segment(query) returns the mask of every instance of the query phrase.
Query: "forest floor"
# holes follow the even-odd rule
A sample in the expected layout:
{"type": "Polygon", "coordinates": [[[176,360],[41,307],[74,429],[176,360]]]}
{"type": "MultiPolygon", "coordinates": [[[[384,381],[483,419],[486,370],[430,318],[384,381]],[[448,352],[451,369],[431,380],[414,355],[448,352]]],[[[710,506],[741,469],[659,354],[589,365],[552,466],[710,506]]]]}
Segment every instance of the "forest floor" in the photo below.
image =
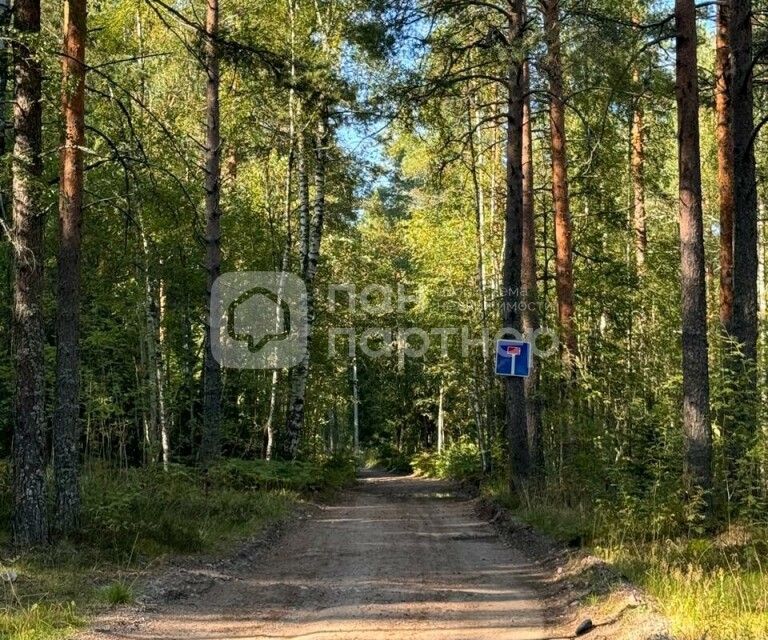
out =
{"type": "MultiPolygon", "coordinates": [[[[561,586],[553,591],[552,584],[568,574],[543,558],[544,548],[521,549],[513,540],[505,544],[489,520],[478,517],[477,502],[457,493],[449,482],[371,473],[331,504],[308,508],[272,540],[254,540],[227,559],[190,561],[173,567],[147,581],[137,604],[101,613],[79,640],[106,640],[110,638],[212,640],[242,638],[354,638],[368,640],[412,638],[437,639],[551,640],[573,637],[575,629],[569,617],[562,629],[552,628],[553,614],[571,594],[561,586]]],[[[596,627],[590,638],[651,638],[642,617],[634,617],[632,636],[626,634],[626,625],[607,624],[596,627]]],[[[530,537],[518,538],[524,547],[530,545],[530,537]]]]}

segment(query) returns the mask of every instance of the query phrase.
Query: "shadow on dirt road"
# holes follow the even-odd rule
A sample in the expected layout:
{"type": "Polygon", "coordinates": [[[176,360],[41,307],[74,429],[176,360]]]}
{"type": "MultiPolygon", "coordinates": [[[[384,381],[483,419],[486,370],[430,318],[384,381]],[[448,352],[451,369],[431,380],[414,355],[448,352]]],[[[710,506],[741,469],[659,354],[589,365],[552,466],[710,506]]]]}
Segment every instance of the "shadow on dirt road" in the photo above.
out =
{"type": "Polygon", "coordinates": [[[536,597],[537,569],[518,552],[502,544],[491,526],[477,519],[470,501],[455,494],[446,482],[368,472],[333,505],[325,506],[290,528],[276,544],[262,553],[241,555],[223,567],[198,572],[202,581],[195,590],[170,592],[131,616],[103,621],[82,638],[184,639],[188,640],[250,638],[374,640],[416,638],[428,640],[543,640],[546,636],[543,603],[536,597]]]}

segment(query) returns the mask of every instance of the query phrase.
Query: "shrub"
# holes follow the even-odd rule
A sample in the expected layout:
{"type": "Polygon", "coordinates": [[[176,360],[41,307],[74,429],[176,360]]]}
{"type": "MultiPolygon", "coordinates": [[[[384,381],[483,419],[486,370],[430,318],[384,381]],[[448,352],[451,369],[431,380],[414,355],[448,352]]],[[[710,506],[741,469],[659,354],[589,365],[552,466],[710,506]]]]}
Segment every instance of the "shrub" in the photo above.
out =
{"type": "Polygon", "coordinates": [[[449,479],[461,481],[478,481],[482,475],[482,463],[479,449],[477,444],[463,438],[450,444],[439,453],[433,452],[423,452],[415,456],[411,461],[414,471],[418,474],[423,476],[449,479]]]}

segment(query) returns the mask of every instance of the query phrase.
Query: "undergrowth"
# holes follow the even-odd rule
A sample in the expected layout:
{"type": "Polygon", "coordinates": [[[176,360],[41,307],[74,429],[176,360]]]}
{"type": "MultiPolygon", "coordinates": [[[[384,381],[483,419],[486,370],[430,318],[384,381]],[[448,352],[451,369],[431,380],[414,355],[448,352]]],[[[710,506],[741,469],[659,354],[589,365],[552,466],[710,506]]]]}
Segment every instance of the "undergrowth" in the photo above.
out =
{"type": "Polygon", "coordinates": [[[19,640],[49,640],[65,637],[83,624],[89,610],[97,604],[114,606],[134,600],[134,583],[139,574],[164,556],[219,550],[285,517],[303,495],[327,494],[346,485],[354,478],[355,468],[351,460],[336,458],[314,463],[292,463],[234,460],[223,461],[206,470],[174,466],[167,472],[157,469],[116,470],[97,466],[89,468],[83,478],[83,527],[78,536],[37,552],[18,555],[9,547],[11,497],[6,467],[0,471],[0,533],[4,550],[0,566],[0,638],[19,640]]]}
{"type": "Polygon", "coordinates": [[[450,444],[438,453],[424,452],[415,456],[411,462],[414,472],[420,476],[450,479],[460,481],[478,481],[483,473],[479,449],[477,444],[467,439],[462,439],[450,444]]]}
{"type": "Polygon", "coordinates": [[[643,588],[657,600],[660,611],[670,622],[673,635],[677,640],[762,640],[768,637],[768,529],[733,525],[719,535],[705,538],[691,522],[691,518],[679,504],[647,510],[633,510],[634,501],[625,500],[613,505],[597,501],[565,507],[542,495],[512,498],[504,482],[496,480],[485,484],[482,490],[485,496],[507,507],[518,517],[560,541],[573,546],[582,546],[614,566],[617,572],[643,588]]]}
{"type": "MultiPolygon", "coordinates": [[[[672,498],[642,499],[627,495],[617,495],[599,500],[582,499],[564,507],[562,496],[532,492],[521,497],[510,492],[506,480],[499,475],[482,480],[481,494],[508,509],[518,517],[559,541],[573,547],[583,547],[613,565],[619,573],[643,588],[656,599],[661,612],[669,619],[676,640],[765,640],[768,636],[768,527],[731,524],[721,535],[712,537],[698,518],[696,500],[669,492],[672,498]]],[[[419,454],[412,461],[414,471],[422,475],[463,481],[479,479],[480,473],[479,451],[473,443],[461,441],[450,445],[440,453],[430,452],[419,454]]]]}

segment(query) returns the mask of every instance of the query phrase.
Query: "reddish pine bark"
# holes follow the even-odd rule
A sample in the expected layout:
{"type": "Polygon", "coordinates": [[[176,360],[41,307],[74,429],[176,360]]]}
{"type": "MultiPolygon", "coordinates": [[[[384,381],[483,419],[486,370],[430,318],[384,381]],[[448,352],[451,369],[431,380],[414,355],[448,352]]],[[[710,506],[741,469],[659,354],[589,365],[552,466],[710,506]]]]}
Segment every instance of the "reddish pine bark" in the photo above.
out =
{"type": "MultiPolygon", "coordinates": [[[[636,265],[639,274],[643,274],[645,267],[647,248],[647,232],[645,190],[645,156],[644,133],[644,113],[641,101],[643,96],[639,94],[636,100],[632,118],[631,135],[631,178],[633,193],[633,223],[636,265]]],[[[639,86],[639,74],[636,69],[633,74],[633,79],[635,86],[639,86]]]]}
{"type": "Polygon", "coordinates": [[[82,151],[85,141],[85,101],[86,0],[66,0],[64,7],[64,41],[62,61],[62,84],[61,107],[65,126],[60,153],[58,281],[57,318],[57,401],[54,418],[53,455],[56,496],[54,528],[61,534],[69,534],[78,528],[80,515],[80,495],[78,479],[79,451],[80,373],[79,369],[80,299],[80,270],[84,176],[82,151]]]}
{"type": "Polygon", "coordinates": [[[570,365],[577,354],[578,348],[575,327],[572,232],[572,225],[569,206],[569,191],[567,165],[564,94],[561,53],[560,24],[560,9],[559,0],[544,0],[544,23],[547,48],[547,70],[550,91],[549,110],[551,143],[552,189],[555,218],[556,275],[555,279],[559,321],[566,349],[567,362],[570,365]]]}
{"type": "Polygon", "coordinates": [[[719,314],[722,327],[727,334],[731,334],[733,317],[733,266],[734,184],[735,180],[734,171],[733,141],[731,129],[731,91],[732,75],[730,57],[730,36],[729,32],[730,4],[729,0],[724,0],[718,7],[716,43],[715,96],[716,124],[716,133],[718,148],[718,174],[720,217],[719,261],[720,265],[720,291],[719,314]]]}

